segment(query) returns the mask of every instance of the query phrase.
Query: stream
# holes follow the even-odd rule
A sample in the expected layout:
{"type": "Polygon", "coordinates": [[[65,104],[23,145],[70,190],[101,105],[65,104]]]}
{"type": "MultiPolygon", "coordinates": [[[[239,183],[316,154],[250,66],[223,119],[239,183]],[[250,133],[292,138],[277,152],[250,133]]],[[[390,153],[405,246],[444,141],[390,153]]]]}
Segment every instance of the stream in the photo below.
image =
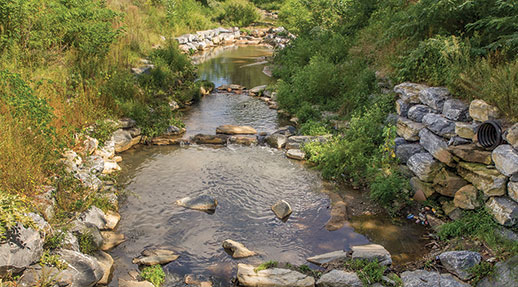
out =
{"type": "MultiPolygon", "coordinates": [[[[130,261],[146,248],[155,247],[172,249],[181,257],[163,267],[168,276],[165,286],[185,286],[174,282],[190,274],[212,281],[215,286],[229,286],[239,263],[258,264],[271,260],[299,265],[307,263],[305,258],[327,252],[339,250],[348,250],[351,246],[373,242],[381,244],[391,252],[395,265],[418,259],[424,252],[422,237],[425,229],[411,223],[396,226],[383,216],[368,216],[352,217],[339,230],[329,231],[324,227],[330,218],[332,198],[336,198],[336,186],[323,180],[318,172],[299,162],[287,159],[282,151],[263,146],[236,146],[217,147],[192,145],[184,147],[176,146],[142,146],[125,152],[120,181],[128,193],[121,202],[120,211],[122,219],[116,231],[124,234],[128,240],[110,251],[115,261],[114,277],[110,286],[117,286],[118,278],[128,277],[128,272],[138,268],[130,261]],[[219,205],[213,215],[176,206],[174,201],[187,196],[195,196],[207,193],[217,199],[219,205]],[[232,258],[221,246],[225,239],[231,239],[242,243],[251,250],[258,252],[258,256],[237,260],[232,258]],[[290,203],[294,211],[285,223],[277,219],[269,207],[282,198],[290,203]]],[[[280,126],[277,113],[260,100],[245,95],[225,94],[212,94],[205,97],[185,113],[186,137],[199,133],[214,134],[217,126],[224,124],[250,125],[259,131],[271,133],[280,126]]],[[[248,65],[261,61],[273,52],[265,47],[251,46],[224,50],[198,64],[200,78],[212,81],[218,86],[224,84],[239,84],[248,88],[274,81],[262,73],[264,65],[248,65]]],[[[345,194],[349,190],[338,190],[345,194]]]]}

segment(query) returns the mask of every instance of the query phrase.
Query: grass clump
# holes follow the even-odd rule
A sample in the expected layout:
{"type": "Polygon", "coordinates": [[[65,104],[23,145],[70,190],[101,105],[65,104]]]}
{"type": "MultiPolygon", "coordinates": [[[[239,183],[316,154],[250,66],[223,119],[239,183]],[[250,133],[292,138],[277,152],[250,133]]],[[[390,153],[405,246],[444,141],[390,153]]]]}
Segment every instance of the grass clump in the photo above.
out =
{"type": "Polygon", "coordinates": [[[90,255],[97,251],[98,249],[95,243],[95,241],[93,235],[88,231],[84,231],[86,232],[82,232],[77,235],[80,251],[85,254],[89,254],[90,255]]]}
{"type": "Polygon", "coordinates": [[[484,278],[492,275],[494,271],[494,265],[488,262],[485,261],[481,262],[481,263],[470,268],[468,271],[473,277],[471,280],[471,284],[474,286],[484,278]]]}
{"type": "Polygon", "coordinates": [[[45,250],[42,255],[40,259],[39,264],[42,266],[47,265],[45,266],[55,267],[59,270],[64,270],[68,268],[68,264],[62,260],[58,254],[52,254],[47,250],[45,250]]]}
{"type": "Polygon", "coordinates": [[[164,283],[165,279],[165,273],[160,265],[155,265],[143,268],[139,275],[145,280],[151,282],[154,286],[159,287],[164,283]]]}
{"type": "Polygon", "coordinates": [[[356,272],[362,282],[365,286],[369,286],[373,284],[381,281],[384,273],[387,267],[379,264],[377,260],[371,261],[366,260],[354,259],[355,260],[350,260],[345,263],[344,266],[346,270],[356,272]]]}
{"type": "Polygon", "coordinates": [[[268,261],[266,262],[265,262],[256,267],[254,270],[256,273],[260,271],[272,268],[276,268],[278,266],[278,262],[276,261],[268,261]]]}

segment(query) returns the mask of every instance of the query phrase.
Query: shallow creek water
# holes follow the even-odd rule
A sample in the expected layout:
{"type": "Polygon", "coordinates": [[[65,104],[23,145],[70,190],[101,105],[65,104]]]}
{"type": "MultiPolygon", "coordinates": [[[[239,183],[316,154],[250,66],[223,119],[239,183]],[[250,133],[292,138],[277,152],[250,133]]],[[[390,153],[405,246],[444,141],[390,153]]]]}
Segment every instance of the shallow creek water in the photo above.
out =
{"type": "MultiPolygon", "coordinates": [[[[332,185],[322,180],[317,172],[307,168],[301,163],[287,159],[281,151],[262,146],[248,147],[234,145],[226,147],[193,146],[185,147],[141,147],[125,152],[120,181],[125,185],[128,195],[121,203],[120,212],[123,217],[117,230],[125,235],[128,240],[110,252],[116,261],[114,278],[110,286],[117,286],[118,277],[127,277],[128,271],[138,269],[130,260],[146,248],[155,247],[168,248],[180,254],[179,259],[165,266],[167,272],[181,278],[187,274],[201,275],[213,281],[215,286],[228,286],[230,280],[235,274],[237,264],[242,262],[256,264],[271,260],[301,264],[306,264],[305,257],[342,249],[348,250],[352,245],[368,244],[372,240],[385,246],[392,254],[397,264],[413,259],[424,252],[419,238],[424,232],[419,226],[411,224],[397,226],[380,217],[365,216],[352,218],[339,230],[327,231],[324,226],[330,218],[331,200],[328,194],[332,185]],[[186,196],[195,196],[208,193],[218,200],[217,211],[213,214],[186,209],[175,205],[175,201],[186,196]],[[225,239],[231,239],[242,243],[250,249],[258,252],[259,256],[238,260],[233,259],[220,246],[225,239]],[[282,198],[292,205],[294,212],[286,222],[276,219],[269,207],[282,198]],[[354,228],[364,234],[357,233],[354,228]]],[[[259,100],[243,95],[212,94],[206,97],[186,113],[185,120],[188,135],[199,133],[214,133],[217,126],[223,124],[251,125],[259,131],[273,132],[279,125],[276,112],[259,100]]],[[[270,54],[270,50],[263,47],[244,47],[225,51],[199,65],[200,78],[212,80],[217,85],[234,83],[250,87],[268,83],[272,80],[262,73],[263,65],[247,66],[270,54]]],[[[177,286],[169,281],[165,286],[177,286]]]]}

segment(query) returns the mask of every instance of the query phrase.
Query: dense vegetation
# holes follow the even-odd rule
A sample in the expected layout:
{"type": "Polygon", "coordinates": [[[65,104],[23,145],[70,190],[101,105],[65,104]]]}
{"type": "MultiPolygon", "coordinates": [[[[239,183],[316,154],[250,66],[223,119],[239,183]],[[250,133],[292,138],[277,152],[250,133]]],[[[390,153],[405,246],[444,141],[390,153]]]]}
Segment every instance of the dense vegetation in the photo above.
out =
{"type": "Polygon", "coordinates": [[[254,5],[244,0],[208,1],[179,0],[0,0],[0,159],[0,196],[2,203],[0,222],[0,234],[22,219],[23,210],[30,209],[31,199],[43,191],[41,185],[53,185],[57,187],[55,196],[64,216],[86,208],[97,199],[74,184],[74,179],[66,178],[58,162],[65,147],[73,148],[78,142],[74,135],[78,133],[89,133],[104,142],[114,129],[107,120],[126,116],[135,119],[145,136],[154,136],[163,132],[171,124],[182,125],[177,114],[170,109],[169,103],[174,100],[181,105],[197,100],[200,95],[195,68],[187,57],[180,53],[173,38],[181,34],[226,25],[248,25],[259,18],[259,14],[254,5]],[[138,78],[130,69],[144,65],[142,59],[150,60],[155,68],[138,78]]]}

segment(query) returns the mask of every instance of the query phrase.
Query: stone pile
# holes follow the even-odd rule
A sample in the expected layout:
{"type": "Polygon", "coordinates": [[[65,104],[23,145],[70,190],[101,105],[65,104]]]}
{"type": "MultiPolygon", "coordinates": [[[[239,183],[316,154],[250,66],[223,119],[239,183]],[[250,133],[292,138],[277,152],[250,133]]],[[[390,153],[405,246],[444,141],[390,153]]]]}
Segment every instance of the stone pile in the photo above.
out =
{"type": "Polygon", "coordinates": [[[478,142],[476,132],[479,125],[488,120],[499,120],[500,114],[496,108],[481,100],[475,100],[469,103],[452,98],[448,89],[443,87],[433,87],[412,83],[402,83],[393,88],[399,97],[396,103],[398,117],[397,124],[396,155],[414,174],[410,181],[415,194],[414,198],[422,200],[437,195],[449,198],[442,203],[455,208],[444,208],[448,215],[458,209],[474,209],[484,204],[500,224],[510,227],[518,223],[518,136],[518,125],[505,125],[503,120],[499,121],[506,127],[503,138],[503,144],[491,151],[483,148],[478,142]]]}

